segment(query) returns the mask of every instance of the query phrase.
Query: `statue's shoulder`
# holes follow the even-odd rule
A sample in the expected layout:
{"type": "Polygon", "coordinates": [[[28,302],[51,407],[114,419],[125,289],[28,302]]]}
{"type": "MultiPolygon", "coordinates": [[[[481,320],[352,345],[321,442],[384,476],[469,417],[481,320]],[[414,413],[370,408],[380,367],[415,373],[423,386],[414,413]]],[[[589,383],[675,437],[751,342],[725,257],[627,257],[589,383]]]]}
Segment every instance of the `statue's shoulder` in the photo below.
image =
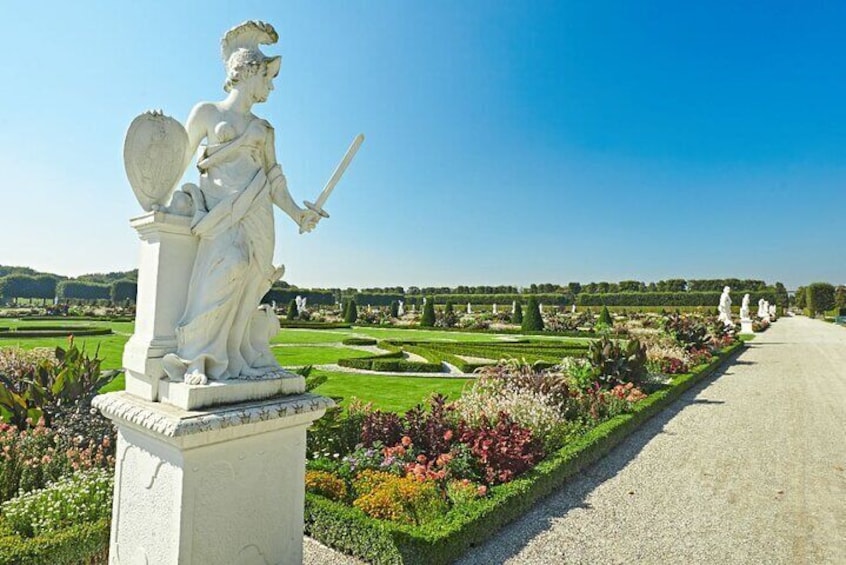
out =
{"type": "Polygon", "coordinates": [[[212,102],[198,102],[192,109],[189,115],[189,121],[198,120],[203,122],[210,121],[214,121],[220,113],[220,110],[217,104],[212,102]]]}

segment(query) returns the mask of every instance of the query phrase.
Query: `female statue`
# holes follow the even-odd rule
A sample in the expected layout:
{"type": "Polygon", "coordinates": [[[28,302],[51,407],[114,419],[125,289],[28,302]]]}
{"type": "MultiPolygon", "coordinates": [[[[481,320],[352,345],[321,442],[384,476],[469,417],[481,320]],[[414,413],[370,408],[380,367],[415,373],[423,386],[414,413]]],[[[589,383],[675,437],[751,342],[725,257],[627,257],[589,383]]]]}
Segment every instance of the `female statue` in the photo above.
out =
{"type": "Polygon", "coordinates": [[[187,121],[188,145],[183,171],[198,148],[199,185],[186,185],[183,189],[193,200],[192,232],[200,239],[191,277],[185,311],[176,331],[178,350],[163,359],[163,367],[170,378],[192,384],[206,384],[208,379],[255,378],[279,368],[268,346],[269,337],[279,323],[268,309],[259,309],[260,300],[285,269],[272,266],[275,236],[272,204],[279,206],[304,232],[313,230],[320,218],[318,213],[298,206],[290,195],[285,178],[275,156],[274,131],[270,124],[252,113],[253,105],[267,100],[281,65],[281,57],[266,57],[258,48],[260,44],[273,44],[279,39],[272,25],[250,20],[226,32],[221,44],[227,76],[224,89],[229,94],[221,102],[202,102],[194,107],[187,121]]]}

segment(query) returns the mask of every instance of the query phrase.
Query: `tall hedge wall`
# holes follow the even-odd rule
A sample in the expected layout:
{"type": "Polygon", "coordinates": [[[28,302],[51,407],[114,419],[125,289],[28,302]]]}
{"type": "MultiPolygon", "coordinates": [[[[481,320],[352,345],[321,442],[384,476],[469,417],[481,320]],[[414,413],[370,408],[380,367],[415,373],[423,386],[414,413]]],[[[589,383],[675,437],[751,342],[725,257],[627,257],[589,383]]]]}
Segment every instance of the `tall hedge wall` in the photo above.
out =
{"type": "MultiPolygon", "coordinates": [[[[445,304],[448,300],[456,304],[469,303],[477,305],[489,305],[495,303],[499,305],[509,305],[515,300],[520,303],[525,303],[530,296],[534,296],[539,303],[545,305],[550,305],[565,306],[572,303],[572,299],[569,295],[561,294],[542,293],[533,295],[527,294],[491,294],[487,295],[475,294],[438,294],[431,296],[436,304],[445,304]]],[[[422,296],[407,296],[408,304],[422,304],[422,296]]]]}
{"type": "MultiPolygon", "coordinates": [[[[580,306],[665,306],[669,307],[676,306],[711,306],[715,308],[719,305],[721,292],[691,292],[662,292],[628,293],[582,294],[578,295],[576,303],[580,306]]],[[[750,292],[750,303],[755,304],[762,297],[774,305],[776,298],[776,293],[773,289],[762,292],[758,291],[750,292]]],[[[745,293],[740,291],[730,293],[733,304],[740,304],[745,293]]]]}

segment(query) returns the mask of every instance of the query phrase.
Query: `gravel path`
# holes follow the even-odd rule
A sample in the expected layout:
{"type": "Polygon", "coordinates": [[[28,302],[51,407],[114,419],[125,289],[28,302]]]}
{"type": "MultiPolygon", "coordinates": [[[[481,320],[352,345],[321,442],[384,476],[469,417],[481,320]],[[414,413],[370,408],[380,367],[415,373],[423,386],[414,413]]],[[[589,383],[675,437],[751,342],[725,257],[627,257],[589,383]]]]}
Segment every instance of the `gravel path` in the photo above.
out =
{"type": "MultiPolygon", "coordinates": [[[[606,457],[519,520],[497,533],[490,542],[468,553],[459,564],[676,563],[720,564],[725,563],[846,563],[846,329],[803,318],[783,318],[763,334],[759,334],[732,366],[686,393],[680,400],[644,425],[606,457]]],[[[305,563],[348,565],[359,563],[307,540],[305,563]]]]}

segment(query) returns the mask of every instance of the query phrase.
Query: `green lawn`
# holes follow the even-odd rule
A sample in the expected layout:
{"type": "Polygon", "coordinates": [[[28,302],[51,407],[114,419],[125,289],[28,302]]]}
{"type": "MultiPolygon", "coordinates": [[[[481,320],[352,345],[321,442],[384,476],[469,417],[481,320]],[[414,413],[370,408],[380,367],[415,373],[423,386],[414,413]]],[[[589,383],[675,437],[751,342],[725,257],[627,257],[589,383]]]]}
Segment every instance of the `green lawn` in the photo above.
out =
{"type": "MultiPolygon", "coordinates": [[[[343,347],[331,347],[326,344],[339,344],[348,337],[370,337],[380,340],[388,339],[441,341],[455,344],[466,343],[469,347],[501,338],[512,340],[522,336],[485,333],[431,330],[403,330],[373,327],[355,327],[351,329],[314,330],[306,329],[283,329],[272,341],[273,345],[282,345],[272,349],[279,362],[286,367],[337,363],[338,359],[364,357],[372,354],[366,351],[343,347]]],[[[319,371],[330,379],[315,390],[319,393],[343,398],[342,404],[347,404],[353,396],[384,410],[403,411],[425,400],[434,393],[440,392],[452,399],[459,397],[467,379],[436,377],[419,378],[392,374],[376,375],[319,371]]],[[[104,336],[81,336],[75,338],[75,343],[93,355],[98,346],[104,369],[116,369],[121,367],[123,348],[133,331],[134,324],[129,322],[105,322],[77,320],[25,321],[2,319],[0,326],[15,327],[22,325],[109,326],[116,334],[104,336]]],[[[0,338],[0,346],[19,346],[25,348],[67,346],[67,337],[50,338],[0,338]]],[[[124,389],[124,377],[121,375],[104,388],[103,392],[124,389]]],[[[549,336],[549,340],[564,344],[582,342],[587,340],[549,336]]],[[[547,336],[530,336],[532,340],[545,339],[547,336]]]]}
{"type": "Polygon", "coordinates": [[[370,375],[349,373],[336,373],[317,371],[312,373],[327,376],[328,380],[313,391],[329,397],[342,397],[341,405],[345,407],[353,397],[372,403],[374,407],[388,411],[403,412],[424,401],[434,393],[444,394],[451,400],[458,399],[468,379],[425,377],[413,377],[370,375]]]}
{"type": "Polygon", "coordinates": [[[373,355],[372,353],[365,351],[347,348],[339,347],[301,346],[286,346],[282,347],[274,347],[272,350],[276,358],[282,366],[287,367],[310,365],[333,364],[337,363],[338,359],[345,358],[355,358],[373,355]]]}

